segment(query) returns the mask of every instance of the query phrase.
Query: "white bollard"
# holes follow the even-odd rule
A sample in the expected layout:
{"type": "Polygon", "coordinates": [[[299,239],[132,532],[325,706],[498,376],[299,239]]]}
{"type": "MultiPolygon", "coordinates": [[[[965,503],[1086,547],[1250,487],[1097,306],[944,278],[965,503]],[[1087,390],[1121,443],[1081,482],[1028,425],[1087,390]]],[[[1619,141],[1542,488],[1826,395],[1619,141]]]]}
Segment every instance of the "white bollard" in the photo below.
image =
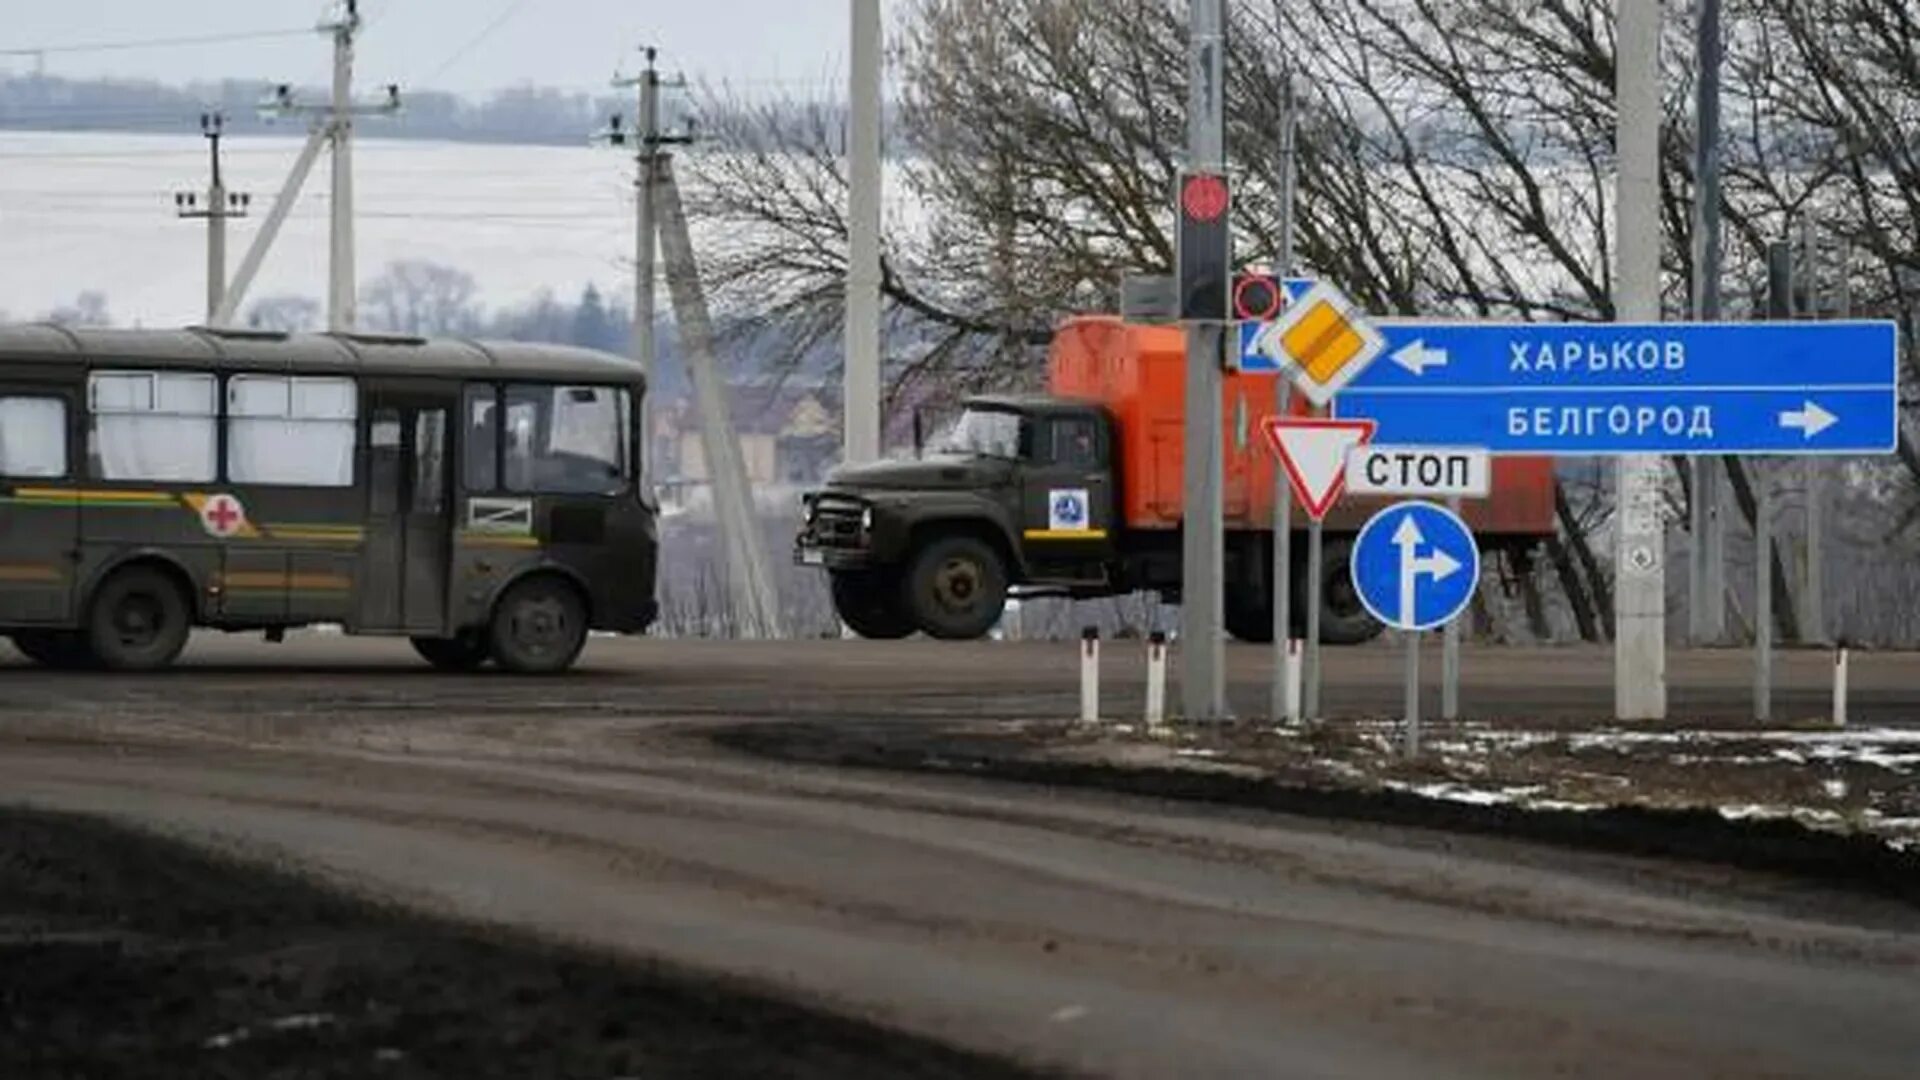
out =
{"type": "Polygon", "coordinates": [[[1099,653],[1100,649],[1099,632],[1096,627],[1089,626],[1083,630],[1080,654],[1081,660],[1081,693],[1080,722],[1087,724],[1096,724],[1099,718],[1099,653]]]}
{"type": "Polygon", "coordinates": [[[1145,722],[1149,729],[1156,730],[1162,728],[1165,723],[1167,648],[1166,634],[1154,631],[1148,638],[1145,713],[1145,722]]]}
{"type": "Polygon", "coordinates": [[[1847,726],[1848,687],[1850,654],[1848,649],[1842,647],[1836,651],[1833,687],[1832,721],[1835,727],[1843,727],[1847,726]]]}
{"type": "Polygon", "coordinates": [[[1283,677],[1285,719],[1290,723],[1296,723],[1301,719],[1302,697],[1302,660],[1303,642],[1298,639],[1288,639],[1283,677]]]}

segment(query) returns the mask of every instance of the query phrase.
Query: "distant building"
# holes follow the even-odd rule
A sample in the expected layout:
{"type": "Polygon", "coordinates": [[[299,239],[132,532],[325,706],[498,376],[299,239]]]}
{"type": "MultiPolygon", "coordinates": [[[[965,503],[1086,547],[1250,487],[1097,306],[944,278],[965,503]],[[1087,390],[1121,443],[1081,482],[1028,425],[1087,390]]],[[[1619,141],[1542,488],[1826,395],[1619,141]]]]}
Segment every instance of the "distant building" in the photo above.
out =
{"type": "MultiPolygon", "coordinates": [[[[776,386],[735,386],[729,388],[730,413],[750,483],[757,488],[812,484],[838,461],[841,435],[838,401],[822,386],[792,380],[776,386]]],[[[691,401],[679,401],[657,413],[654,444],[654,474],[664,490],[705,486],[710,478],[698,423],[698,414],[691,401]]]]}

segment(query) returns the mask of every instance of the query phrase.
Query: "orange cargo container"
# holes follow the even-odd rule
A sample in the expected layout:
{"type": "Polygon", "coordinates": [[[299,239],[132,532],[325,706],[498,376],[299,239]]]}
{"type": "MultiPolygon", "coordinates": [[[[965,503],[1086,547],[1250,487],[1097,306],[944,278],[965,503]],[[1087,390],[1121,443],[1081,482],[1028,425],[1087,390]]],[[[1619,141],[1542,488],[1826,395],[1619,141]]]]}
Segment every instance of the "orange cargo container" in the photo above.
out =
{"type": "MultiPolygon", "coordinates": [[[[1050,390],[1058,396],[1097,402],[1107,409],[1115,421],[1117,512],[1126,529],[1167,530],[1178,528],[1183,512],[1185,337],[1178,327],[1129,324],[1108,315],[1072,318],[1058,327],[1050,354],[1050,390]]],[[[1276,377],[1230,373],[1224,377],[1223,492],[1228,530],[1257,531],[1271,529],[1275,459],[1261,432],[1261,421],[1276,411],[1276,377]]],[[[1554,532],[1553,459],[1541,457],[1505,457],[1494,459],[1492,496],[1463,503],[1463,514],[1486,547],[1531,543],[1554,532]]],[[[1335,507],[1326,524],[1330,532],[1354,532],[1383,501],[1348,497],[1335,507]]],[[[1304,515],[1296,514],[1295,523],[1304,528],[1304,515]]]]}

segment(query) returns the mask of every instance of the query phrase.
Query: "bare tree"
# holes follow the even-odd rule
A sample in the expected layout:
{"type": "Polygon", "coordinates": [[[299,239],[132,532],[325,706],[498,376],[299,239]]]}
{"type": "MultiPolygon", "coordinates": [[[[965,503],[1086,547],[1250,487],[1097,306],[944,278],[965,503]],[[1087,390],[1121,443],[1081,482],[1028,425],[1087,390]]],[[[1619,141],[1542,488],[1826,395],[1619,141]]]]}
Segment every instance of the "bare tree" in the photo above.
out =
{"type": "Polygon", "coordinates": [[[246,318],[248,328],[289,333],[309,331],[320,325],[322,312],[320,301],[311,297],[291,294],[264,297],[249,306],[246,318]]]}
{"type": "Polygon", "coordinates": [[[369,327],[399,333],[429,335],[455,335],[471,333],[476,319],[474,300],[478,289],[470,273],[425,260],[412,259],[392,261],[379,275],[360,289],[361,316],[369,327]]]}

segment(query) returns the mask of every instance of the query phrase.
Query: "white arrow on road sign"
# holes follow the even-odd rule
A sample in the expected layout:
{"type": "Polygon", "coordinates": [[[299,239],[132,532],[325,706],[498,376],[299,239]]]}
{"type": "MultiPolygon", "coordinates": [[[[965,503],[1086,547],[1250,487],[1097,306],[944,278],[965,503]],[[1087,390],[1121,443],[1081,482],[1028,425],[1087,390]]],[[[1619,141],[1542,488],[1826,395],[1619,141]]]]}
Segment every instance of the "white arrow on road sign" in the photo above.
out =
{"type": "Polygon", "coordinates": [[[1446,350],[1428,348],[1423,340],[1417,339],[1410,344],[1391,354],[1391,359],[1398,365],[1417,377],[1424,375],[1429,368],[1446,366],[1450,360],[1446,350]]]}
{"type": "Polygon", "coordinates": [[[1810,439],[1831,427],[1838,422],[1838,417],[1810,400],[1806,400],[1801,410],[1780,412],[1778,418],[1780,426],[1787,429],[1800,429],[1804,438],[1810,439]]]}
{"type": "Polygon", "coordinates": [[[1295,496],[1313,520],[1321,520],[1337,500],[1345,484],[1347,456],[1351,450],[1370,441],[1375,428],[1374,421],[1269,416],[1264,420],[1263,428],[1270,444],[1287,472],[1295,496]]]}
{"type": "Polygon", "coordinates": [[[1417,549],[1427,541],[1412,515],[1408,514],[1394,533],[1393,541],[1400,551],[1399,596],[1401,618],[1410,623],[1415,622],[1416,599],[1418,594],[1418,578],[1423,574],[1431,576],[1435,582],[1443,581],[1462,568],[1463,564],[1443,550],[1437,549],[1429,556],[1420,556],[1417,549]]]}

